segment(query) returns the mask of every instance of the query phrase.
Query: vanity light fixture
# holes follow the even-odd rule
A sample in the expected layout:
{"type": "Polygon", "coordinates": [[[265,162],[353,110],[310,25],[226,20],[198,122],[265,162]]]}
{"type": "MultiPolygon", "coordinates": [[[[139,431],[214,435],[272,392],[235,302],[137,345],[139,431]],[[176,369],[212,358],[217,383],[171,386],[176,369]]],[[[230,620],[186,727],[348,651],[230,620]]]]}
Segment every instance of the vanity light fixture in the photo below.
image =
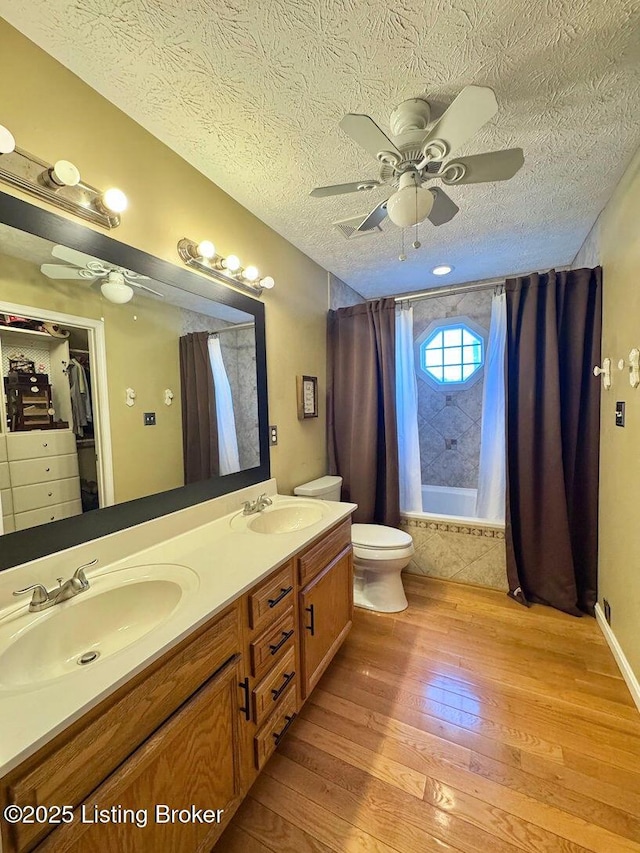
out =
{"type": "Polygon", "coordinates": [[[275,281],[271,276],[261,277],[258,268],[252,265],[243,268],[240,259],[234,255],[222,256],[218,254],[214,245],[211,241],[205,240],[198,243],[185,237],[180,240],[177,245],[178,254],[185,264],[210,276],[219,282],[232,285],[237,288],[254,295],[260,296],[263,290],[275,287],[275,281]]]}
{"type": "Polygon", "coordinates": [[[432,273],[439,276],[446,275],[452,272],[453,268],[451,265],[444,264],[436,266],[432,269],[432,273]]]}
{"type": "Polygon", "coordinates": [[[9,185],[76,216],[109,229],[117,227],[120,223],[120,215],[127,206],[126,195],[120,190],[113,188],[103,192],[81,180],[79,169],[68,160],[61,159],[52,164],[16,146],[13,134],[0,124],[0,181],[9,185]]]}

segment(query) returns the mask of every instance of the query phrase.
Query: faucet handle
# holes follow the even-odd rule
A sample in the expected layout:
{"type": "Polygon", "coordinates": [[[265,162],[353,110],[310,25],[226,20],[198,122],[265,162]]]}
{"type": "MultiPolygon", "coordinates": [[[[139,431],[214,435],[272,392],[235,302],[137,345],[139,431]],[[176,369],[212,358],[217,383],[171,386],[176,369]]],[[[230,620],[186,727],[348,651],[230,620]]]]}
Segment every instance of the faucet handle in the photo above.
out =
{"type": "Polygon", "coordinates": [[[89,586],[89,582],[83,570],[98,563],[98,559],[96,558],[88,563],[81,566],[76,569],[73,575],[73,579],[77,580],[81,583],[83,588],[87,588],[89,586]]]}
{"type": "Polygon", "coordinates": [[[41,584],[37,583],[13,592],[13,596],[19,596],[27,593],[33,591],[31,603],[33,605],[43,604],[47,602],[49,597],[46,587],[41,584]]]}

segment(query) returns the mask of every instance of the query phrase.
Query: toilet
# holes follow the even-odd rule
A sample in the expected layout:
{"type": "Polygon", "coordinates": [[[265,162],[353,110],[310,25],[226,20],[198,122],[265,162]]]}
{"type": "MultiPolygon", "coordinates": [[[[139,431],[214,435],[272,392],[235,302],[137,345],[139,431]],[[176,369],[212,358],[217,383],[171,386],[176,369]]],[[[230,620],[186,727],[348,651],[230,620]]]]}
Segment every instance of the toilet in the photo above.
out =
{"type": "MultiPolygon", "coordinates": [[[[392,527],[375,524],[363,524],[357,523],[352,525],[351,534],[354,562],[354,605],[379,612],[400,612],[408,606],[401,579],[401,572],[408,564],[414,552],[413,540],[409,534],[392,527]]],[[[295,495],[340,502],[342,478],[338,476],[325,476],[293,488],[295,495]]]]}

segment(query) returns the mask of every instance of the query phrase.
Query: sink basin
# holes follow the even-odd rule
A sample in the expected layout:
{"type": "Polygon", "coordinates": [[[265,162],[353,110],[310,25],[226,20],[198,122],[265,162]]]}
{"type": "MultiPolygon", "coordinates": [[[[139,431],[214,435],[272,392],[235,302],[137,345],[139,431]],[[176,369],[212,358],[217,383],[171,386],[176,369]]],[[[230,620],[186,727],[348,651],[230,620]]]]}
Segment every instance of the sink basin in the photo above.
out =
{"type": "Polygon", "coordinates": [[[24,613],[13,624],[14,632],[7,640],[5,649],[0,655],[0,687],[5,689],[34,687],[42,683],[88,670],[98,661],[125,648],[167,621],[188,592],[197,588],[198,576],[185,566],[161,566],[115,571],[90,580],[91,586],[88,591],[38,614],[24,613]]]}
{"type": "Polygon", "coordinates": [[[321,520],[327,512],[326,508],[321,501],[300,499],[296,500],[286,501],[274,501],[274,505],[253,515],[245,516],[241,514],[234,516],[231,522],[232,529],[248,530],[255,533],[266,534],[279,534],[293,532],[304,529],[321,520]]]}

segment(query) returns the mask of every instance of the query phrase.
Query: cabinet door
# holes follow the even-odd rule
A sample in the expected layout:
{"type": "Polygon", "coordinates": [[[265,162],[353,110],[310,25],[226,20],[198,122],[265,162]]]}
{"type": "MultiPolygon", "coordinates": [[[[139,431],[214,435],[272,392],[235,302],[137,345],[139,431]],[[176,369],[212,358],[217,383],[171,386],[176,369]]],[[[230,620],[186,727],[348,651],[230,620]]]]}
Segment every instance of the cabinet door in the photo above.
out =
{"type": "Polygon", "coordinates": [[[353,601],[352,556],[351,546],[348,546],[323,569],[300,593],[301,645],[302,682],[303,698],[308,696],[338,649],[352,625],[353,601]]]}
{"type": "Polygon", "coordinates": [[[76,809],[74,822],[55,831],[36,850],[75,853],[104,853],[109,850],[124,853],[157,853],[164,850],[173,853],[196,853],[201,850],[209,851],[241,800],[238,745],[239,693],[238,689],[240,656],[236,656],[204,686],[76,809]],[[184,812],[168,822],[166,810],[155,811],[158,805],[178,810],[225,810],[220,814],[207,817],[217,822],[201,822],[184,812]],[[108,810],[117,807],[116,817],[103,823],[90,821],[99,819],[101,809],[108,810]],[[146,817],[146,826],[138,826],[133,817],[136,813],[146,817]]]}

